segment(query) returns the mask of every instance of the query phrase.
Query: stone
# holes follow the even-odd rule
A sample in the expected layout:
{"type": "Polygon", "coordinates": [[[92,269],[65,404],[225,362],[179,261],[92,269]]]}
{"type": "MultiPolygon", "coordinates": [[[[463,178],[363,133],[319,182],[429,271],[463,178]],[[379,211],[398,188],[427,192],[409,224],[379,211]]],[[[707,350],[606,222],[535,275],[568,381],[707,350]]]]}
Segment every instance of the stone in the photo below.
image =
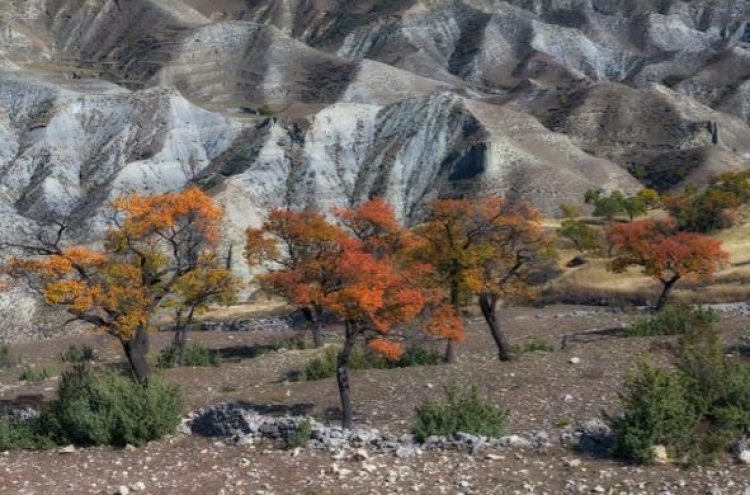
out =
{"type": "Polygon", "coordinates": [[[743,438],[734,444],[733,451],[738,461],[743,464],[750,464],[750,449],[748,445],[748,439],[743,438]]]}
{"type": "Polygon", "coordinates": [[[574,437],[578,439],[578,446],[581,451],[594,455],[602,455],[610,450],[614,445],[614,439],[610,427],[602,420],[597,418],[585,421],[579,425],[573,434],[574,437]]]}
{"type": "Polygon", "coordinates": [[[61,454],[68,454],[75,453],[76,449],[74,445],[71,444],[60,448],[58,452],[61,454]]]}
{"type": "Polygon", "coordinates": [[[663,445],[654,445],[652,448],[654,456],[654,461],[658,464],[666,464],[670,462],[670,461],[666,447],[663,445]]]}
{"type": "Polygon", "coordinates": [[[523,437],[514,434],[505,436],[499,439],[500,446],[511,447],[525,448],[531,446],[531,442],[523,437]]]}
{"type": "Polygon", "coordinates": [[[573,469],[577,468],[581,466],[582,462],[580,459],[574,459],[576,458],[572,459],[566,459],[564,462],[565,466],[569,468],[573,469]]]}
{"type": "Polygon", "coordinates": [[[581,363],[581,359],[578,357],[571,357],[569,361],[570,364],[576,365],[581,363]]]}
{"type": "Polygon", "coordinates": [[[418,452],[418,449],[412,446],[402,446],[397,449],[395,453],[396,457],[401,458],[410,458],[416,456],[418,452]]]}
{"type": "Polygon", "coordinates": [[[130,486],[130,488],[133,492],[137,492],[144,491],[146,488],[145,483],[141,481],[138,481],[130,486]]]}
{"type": "Polygon", "coordinates": [[[115,493],[117,495],[128,495],[130,494],[130,490],[128,487],[128,486],[123,485],[119,487],[115,493]]]}
{"type": "Polygon", "coordinates": [[[350,460],[354,462],[360,462],[368,460],[370,457],[369,453],[364,449],[357,449],[354,453],[353,452],[349,458],[349,460],[350,460]]]}

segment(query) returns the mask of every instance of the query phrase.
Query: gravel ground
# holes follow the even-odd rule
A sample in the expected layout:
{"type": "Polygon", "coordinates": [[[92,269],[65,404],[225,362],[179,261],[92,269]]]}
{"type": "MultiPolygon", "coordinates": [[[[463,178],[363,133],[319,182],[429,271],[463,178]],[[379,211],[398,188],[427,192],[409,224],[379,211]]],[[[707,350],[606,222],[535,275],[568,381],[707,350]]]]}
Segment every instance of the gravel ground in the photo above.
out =
{"type": "MultiPolygon", "coordinates": [[[[504,493],[719,494],[750,494],[750,467],[736,465],[728,456],[714,466],[686,469],[677,466],[639,467],[586,457],[556,445],[544,452],[518,448],[471,456],[463,453],[423,453],[409,460],[372,452],[369,459],[358,462],[335,458],[332,454],[303,450],[286,451],[266,446],[229,446],[217,440],[178,434],[138,449],[88,448],[65,454],[53,452],[10,452],[0,456],[0,493],[37,494],[106,494],[127,486],[131,493],[165,494],[378,493],[504,493]]],[[[670,339],[623,339],[610,331],[633,317],[606,309],[557,306],[543,309],[515,308],[503,312],[503,324],[514,344],[541,336],[556,345],[557,352],[524,354],[512,363],[497,362],[489,335],[481,324],[472,324],[457,365],[354,372],[353,383],[355,406],[359,424],[399,433],[408,431],[416,407],[426,398],[439,396],[444,385],[454,384],[463,388],[476,384],[485,396],[512,409],[509,432],[528,436],[542,429],[555,439],[567,426],[617,410],[617,395],[623,379],[644,352],[651,351],[654,361],[668,364],[670,339]]],[[[289,373],[299,369],[317,350],[277,352],[213,368],[187,368],[167,371],[167,379],[185,385],[190,409],[226,401],[239,401],[268,413],[304,413],[333,424],[338,413],[335,381],[297,382],[287,380],[289,373]]],[[[11,351],[27,366],[64,368],[57,356],[72,343],[93,345],[105,360],[119,359],[119,350],[103,337],[91,336],[14,346],[11,351]]],[[[17,382],[18,367],[0,372],[0,402],[5,404],[34,403],[50,398],[54,391],[55,379],[34,385],[17,382]]],[[[232,348],[237,356],[247,352],[247,347],[276,340],[280,334],[198,332],[193,337],[211,348],[232,348]]],[[[724,316],[720,328],[728,345],[744,345],[746,316],[724,316]]],[[[169,335],[155,335],[155,351],[167,344],[169,335]]]]}

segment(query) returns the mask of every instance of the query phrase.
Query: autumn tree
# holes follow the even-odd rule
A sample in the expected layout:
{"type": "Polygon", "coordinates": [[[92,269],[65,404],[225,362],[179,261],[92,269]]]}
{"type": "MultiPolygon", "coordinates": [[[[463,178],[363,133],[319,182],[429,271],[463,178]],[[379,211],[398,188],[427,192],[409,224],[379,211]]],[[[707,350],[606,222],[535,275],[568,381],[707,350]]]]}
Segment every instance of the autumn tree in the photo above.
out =
{"type": "Polygon", "coordinates": [[[684,191],[667,195],[663,199],[663,204],[677,223],[677,227],[681,230],[705,233],[729,227],[735,224],[739,216],[740,207],[750,202],[750,181],[748,177],[748,172],[728,172],[712,177],[704,188],[693,185],[687,186],[684,191]]]}
{"type": "Polygon", "coordinates": [[[357,339],[364,339],[373,351],[390,359],[398,359],[403,349],[402,336],[395,330],[418,323],[428,335],[451,341],[460,341],[464,338],[462,320],[452,307],[443,305],[441,292],[429,282],[433,267],[427,263],[416,262],[407,254],[415,241],[407,230],[399,226],[391,207],[383,199],[375,198],[357,208],[334,210],[335,215],[351,236],[340,243],[341,251],[337,263],[338,288],[327,296],[325,305],[345,322],[345,341],[337,362],[337,378],[342,406],[344,427],[350,428],[352,424],[352,411],[348,370],[351,353],[357,339]]]}
{"type": "Polygon", "coordinates": [[[664,307],[675,284],[682,279],[693,279],[709,282],[722,262],[729,262],[729,255],[722,248],[721,242],[701,234],[678,231],[674,219],[660,220],[647,219],[625,224],[619,224],[612,227],[607,234],[616,251],[609,268],[616,273],[624,272],[631,266],[641,266],[644,273],[661,282],[663,288],[654,308],[657,312],[664,307]]]}
{"type": "Polygon", "coordinates": [[[267,271],[255,277],[264,291],[281,297],[300,310],[310,324],[315,347],[322,347],[322,319],[325,308],[324,302],[327,295],[336,288],[337,279],[335,274],[341,249],[340,243],[347,235],[340,227],[331,223],[321,214],[312,210],[297,212],[277,208],[270,213],[268,219],[261,227],[247,229],[245,255],[248,262],[253,267],[264,266],[267,271]]]}
{"type": "Polygon", "coordinates": [[[3,272],[9,277],[27,282],[28,286],[40,294],[48,304],[64,308],[71,316],[71,321],[81,321],[94,325],[117,339],[121,344],[135,379],[141,382],[147,381],[150,372],[147,356],[149,348],[149,325],[155,313],[170,301],[199,307],[205,293],[203,284],[216,275],[216,249],[219,239],[219,224],[223,212],[198,188],[189,188],[179,193],[167,193],[146,197],[134,194],[117,199],[112,203],[111,226],[107,232],[103,248],[97,249],[67,244],[68,226],[59,221],[52,230],[43,230],[27,243],[4,245],[14,253],[3,266],[3,272]]]}
{"type": "Polygon", "coordinates": [[[552,238],[542,230],[540,213],[528,205],[509,202],[499,198],[440,200],[430,204],[426,221],[414,230],[421,241],[416,250],[418,258],[433,263],[435,275],[449,295],[450,303],[456,313],[460,310],[461,301],[475,296],[498,349],[498,355],[501,360],[512,359],[511,349],[498,322],[496,314],[498,303],[504,301],[508,302],[531,295],[530,278],[534,271],[553,257],[552,238]]]}
{"type": "Polygon", "coordinates": [[[179,278],[176,284],[168,305],[174,308],[175,318],[175,335],[173,344],[177,351],[177,361],[180,366],[184,366],[188,340],[188,332],[194,320],[195,316],[214,306],[220,305],[225,306],[236,302],[238,283],[236,278],[223,260],[212,253],[206,255],[201,266],[179,278]]]}

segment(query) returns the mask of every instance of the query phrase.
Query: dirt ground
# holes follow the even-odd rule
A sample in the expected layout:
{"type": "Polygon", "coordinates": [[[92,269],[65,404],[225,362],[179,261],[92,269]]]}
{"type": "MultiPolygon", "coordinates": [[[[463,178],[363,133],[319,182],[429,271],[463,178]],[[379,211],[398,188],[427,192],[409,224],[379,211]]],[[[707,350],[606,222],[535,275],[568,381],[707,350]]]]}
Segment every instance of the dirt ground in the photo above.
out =
{"type": "MultiPolygon", "coordinates": [[[[528,493],[546,494],[570,493],[653,494],[679,493],[750,494],[750,469],[723,458],[716,466],[686,469],[675,466],[645,468],[579,456],[576,452],[555,445],[545,453],[514,448],[489,456],[456,453],[426,454],[407,460],[373,453],[365,469],[361,463],[337,461],[329,454],[310,451],[288,451],[262,446],[227,446],[218,440],[178,435],[135,449],[88,448],[67,454],[52,452],[11,452],[0,455],[0,494],[113,494],[120,486],[143,482],[146,494],[415,493],[528,493]],[[581,464],[571,468],[572,459],[581,459],[581,464]]],[[[511,363],[497,361],[490,336],[479,322],[471,324],[457,364],[355,372],[352,380],[358,424],[405,433],[413,419],[414,409],[428,397],[440,397],[442,386],[454,384],[462,388],[477,385],[485,396],[511,409],[510,433],[529,435],[540,430],[553,434],[574,423],[601,416],[602,411],[615,412],[623,378],[632,369],[642,353],[650,350],[657,362],[667,363],[670,338],[618,338],[611,330],[634,316],[602,308],[556,306],[542,309],[516,308],[504,311],[502,319],[511,341],[520,344],[533,337],[543,337],[557,346],[555,353],[524,353],[511,363]],[[570,364],[571,357],[581,358],[579,364],[570,364]]],[[[253,347],[282,338],[284,334],[206,332],[193,334],[194,339],[238,358],[217,368],[187,368],[168,370],[167,379],[185,385],[190,410],[225,401],[241,401],[271,413],[304,413],[332,423],[336,422],[338,399],[334,379],[313,382],[291,382],[288,377],[319,351],[293,350],[249,358],[253,347]]],[[[12,346],[11,352],[24,365],[53,368],[57,376],[63,367],[58,354],[70,345],[86,343],[95,347],[104,361],[117,361],[121,351],[105,336],[88,336],[12,346]]],[[[20,366],[0,372],[0,404],[36,404],[53,396],[56,379],[37,384],[17,382],[20,366]]],[[[746,317],[725,316],[719,326],[728,345],[745,346],[746,317]]],[[[154,335],[154,352],[168,343],[169,334],[154,335]]]]}

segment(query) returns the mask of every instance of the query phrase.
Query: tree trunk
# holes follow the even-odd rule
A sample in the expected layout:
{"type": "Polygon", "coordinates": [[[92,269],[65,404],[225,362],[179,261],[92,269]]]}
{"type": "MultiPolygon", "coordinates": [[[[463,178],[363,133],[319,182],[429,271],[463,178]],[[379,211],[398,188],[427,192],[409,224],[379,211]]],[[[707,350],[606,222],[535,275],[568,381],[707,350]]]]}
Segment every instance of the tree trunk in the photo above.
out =
{"type": "Polygon", "coordinates": [[[322,336],[322,324],[320,311],[309,308],[303,308],[302,312],[306,319],[310,324],[312,333],[314,348],[321,348],[324,344],[322,336]]]}
{"type": "Polygon", "coordinates": [[[176,330],[175,341],[178,351],[178,362],[179,366],[184,366],[185,359],[187,351],[187,344],[189,327],[192,323],[195,308],[191,307],[187,317],[183,323],[181,320],[181,314],[178,314],[178,326],[176,330]]]}
{"type": "MultiPolygon", "coordinates": [[[[450,299],[450,303],[457,315],[460,315],[459,286],[457,279],[456,281],[457,274],[451,274],[450,299]]],[[[457,362],[456,349],[456,343],[452,340],[448,340],[445,355],[445,361],[450,364],[457,362]]]]}
{"type": "Polygon", "coordinates": [[[353,415],[348,369],[350,355],[355,342],[356,333],[355,335],[354,323],[350,321],[346,321],[345,326],[345,340],[344,345],[338,356],[337,363],[337,380],[342,411],[342,426],[346,429],[352,429],[353,425],[353,415]]]}
{"type": "Polygon", "coordinates": [[[490,294],[481,294],[479,297],[480,308],[483,315],[498,349],[498,358],[502,361],[508,361],[512,359],[512,350],[498,324],[496,314],[497,297],[490,294]]]}
{"type": "Polygon", "coordinates": [[[456,362],[457,358],[456,357],[455,340],[448,340],[444,357],[446,363],[452,364],[456,362]]]}
{"type": "Polygon", "coordinates": [[[663,289],[654,309],[655,313],[661,311],[666,304],[671,291],[673,287],[680,278],[676,276],[666,281],[662,280],[663,285],[663,289]]]}
{"type": "Polygon", "coordinates": [[[140,383],[144,383],[148,380],[150,372],[150,367],[147,360],[147,356],[149,349],[149,335],[146,326],[139,326],[132,338],[128,340],[121,340],[123,348],[128,360],[134,380],[140,383]]]}

